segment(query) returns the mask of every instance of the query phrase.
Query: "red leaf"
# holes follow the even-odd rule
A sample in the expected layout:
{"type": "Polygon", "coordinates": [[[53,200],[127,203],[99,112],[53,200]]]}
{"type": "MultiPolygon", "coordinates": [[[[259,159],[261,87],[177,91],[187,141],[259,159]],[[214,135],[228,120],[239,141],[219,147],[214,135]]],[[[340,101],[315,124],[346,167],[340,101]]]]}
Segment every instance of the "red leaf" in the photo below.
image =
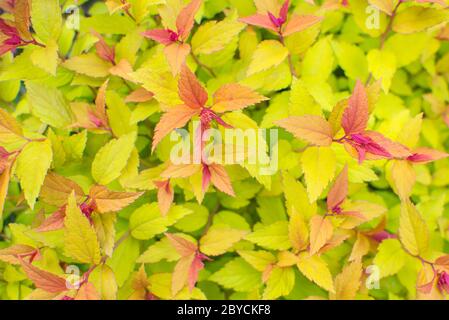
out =
{"type": "Polygon", "coordinates": [[[365,89],[362,83],[359,80],[356,85],[353,93],[348,102],[348,106],[344,112],[342,119],[342,127],[344,128],[346,135],[350,135],[360,133],[365,131],[367,124],[369,116],[369,110],[367,94],[365,89]]]}
{"type": "Polygon", "coordinates": [[[268,15],[260,14],[256,14],[254,15],[239,19],[242,22],[247,24],[265,28],[272,31],[277,32],[278,30],[271,20],[268,15]]]}
{"type": "Polygon", "coordinates": [[[68,290],[66,282],[66,279],[46,271],[40,269],[27,262],[20,258],[20,263],[24,271],[29,279],[34,283],[37,288],[42,289],[48,292],[55,293],[63,292],[68,290]]]}
{"type": "Polygon", "coordinates": [[[177,30],[180,37],[182,41],[186,41],[194,24],[194,18],[202,3],[202,0],[192,0],[186,7],[182,9],[177,18],[176,23],[177,30]]]}
{"type": "Polygon", "coordinates": [[[188,107],[195,109],[199,109],[204,107],[208,99],[208,95],[206,91],[200,83],[193,72],[184,64],[181,68],[181,73],[180,78],[178,84],[178,88],[180,97],[188,107]]]}
{"type": "Polygon", "coordinates": [[[287,21],[287,17],[290,4],[290,0],[286,0],[283,4],[281,8],[279,13],[279,17],[283,22],[287,21]]]}
{"type": "Polygon", "coordinates": [[[143,36],[147,38],[151,39],[159,43],[166,45],[172,44],[174,42],[173,39],[173,32],[169,30],[163,29],[156,29],[152,30],[149,30],[142,33],[143,36]]]}
{"type": "Polygon", "coordinates": [[[285,28],[282,33],[283,36],[286,37],[295,33],[299,32],[308,28],[320,22],[320,21],[324,18],[311,15],[295,16],[290,17],[289,21],[285,27],[285,28]]]}
{"type": "Polygon", "coordinates": [[[447,153],[433,149],[428,148],[424,147],[420,147],[415,150],[412,155],[406,159],[410,161],[416,163],[424,164],[445,158],[449,156],[447,153]]]}
{"type": "Polygon", "coordinates": [[[194,115],[198,114],[198,110],[193,109],[183,105],[169,109],[171,110],[163,114],[159,122],[156,126],[154,136],[153,135],[152,152],[163,138],[169,133],[175,129],[183,127],[194,115]]]}
{"type": "Polygon", "coordinates": [[[348,190],[348,167],[346,164],[338,177],[337,177],[333,185],[328,194],[327,201],[327,205],[328,211],[332,212],[334,208],[339,207],[345,200],[347,196],[348,190]]]}

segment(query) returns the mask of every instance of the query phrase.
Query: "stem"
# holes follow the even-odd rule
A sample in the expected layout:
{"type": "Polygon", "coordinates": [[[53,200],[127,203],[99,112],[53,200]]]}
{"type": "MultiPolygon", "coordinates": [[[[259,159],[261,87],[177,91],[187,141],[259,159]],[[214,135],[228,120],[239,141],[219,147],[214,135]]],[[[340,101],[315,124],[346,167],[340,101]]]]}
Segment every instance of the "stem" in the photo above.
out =
{"type": "MultiPolygon", "coordinates": [[[[293,64],[292,57],[289,50],[288,55],[288,57],[287,57],[289,65],[291,75],[296,78],[297,78],[297,74],[293,64]]],[[[285,42],[285,40],[281,32],[279,32],[279,40],[284,47],[286,47],[285,42]]]]}
{"type": "MultiPolygon", "coordinates": [[[[382,50],[384,46],[387,39],[388,35],[392,30],[393,23],[397,14],[397,12],[403,0],[399,0],[397,4],[393,10],[387,26],[385,30],[382,34],[380,40],[379,50],[382,50]]],[[[366,82],[366,85],[368,85],[372,79],[374,74],[370,73],[366,82]]]]}
{"type": "Polygon", "coordinates": [[[194,60],[197,65],[206,70],[209,74],[215,78],[217,77],[216,73],[209,67],[203,64],[193,52],[190,53],[190,54],[194,60]]]}
{"type": "Polygon", "coordinates": [[[129,12],[129,7],[130,6],[125,6],[128,5],[128,2],[125,0],[121,0],[121,2],[125,7],[123,9],[126,15],[128,15],[128,17],[130,17],[133,21],[137,23],[137,21],[133,15],[129,12]]]}

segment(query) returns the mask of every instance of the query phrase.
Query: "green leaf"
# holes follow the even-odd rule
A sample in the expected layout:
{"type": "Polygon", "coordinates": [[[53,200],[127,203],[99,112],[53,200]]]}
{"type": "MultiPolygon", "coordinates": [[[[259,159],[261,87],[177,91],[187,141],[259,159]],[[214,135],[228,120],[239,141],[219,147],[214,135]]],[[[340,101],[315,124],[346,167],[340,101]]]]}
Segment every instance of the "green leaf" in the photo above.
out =
{"type": "Polygon", "coordinates": [[[435,8],[415,6],[406,9],[400,12],[395,18],[392,27],[395,32],[407,34],[412,33],[423,31],[429,28],[445,22],[449,21],[449,13],[447,10],[443,10],[435,8]]]}
{"type": "Polygon", "coordinates": [[[381,79],[382,83],[382,88],[387,94],[390,88],[393,77],[396,71],[396,59],[395,55],[391,52],[387,50],[382,50],[374,49],[369,52],[367,57],[369,65],[369,69],[375,79],[377,80],[381,79]]]}
{"type": "Polygon", "coordinates": [[[334,41],[332,44],[335,53],[339,64],[345,72],[346,76],[350,78],[355,80],[362,79],[366,79],[368,76],[368,65],[366,56],[362,49],[358,46],[345,42],[341,42],[334,41]]]}
{"type": "Polygon", "coordinates": [[[405,263],[406,254],[402,248],[400,242],[395,239],[389,239],[382,241],[378,248],[378,252],[373,261],[376,266],[380,269],[380,277],[386,277],[395,274],[401,270],[405,263]]]}
{"type": "Polygon", "coordinates": [[[292,290],[294,286],[295,282],[295,274],[293,268],[289,267],[288,268],[274,267],[270,274],[267,284],[263,294],[263,299],[272,300],[276,299],[280,297],[288,295],[292,290]]]}
{"type": "Polygon", "coordinates": [[[262,247],[269,249],[276,250],[288,250],[291,246],[288,235],[288,221],[280,221],[270,225],[261,227],[252,233],[245,237],[245,239],[252,242],[257,244],[262,247]]]}
{"type": "Polygon", "coordinates": [[[268,69],[279,65],[287,58],[288,54],[288,49],[279,42],[274,40],[265,40],[258,45],[252,57],[252,60],[247,72],[248,77],[249,76],[254,74],[268,69]]]}

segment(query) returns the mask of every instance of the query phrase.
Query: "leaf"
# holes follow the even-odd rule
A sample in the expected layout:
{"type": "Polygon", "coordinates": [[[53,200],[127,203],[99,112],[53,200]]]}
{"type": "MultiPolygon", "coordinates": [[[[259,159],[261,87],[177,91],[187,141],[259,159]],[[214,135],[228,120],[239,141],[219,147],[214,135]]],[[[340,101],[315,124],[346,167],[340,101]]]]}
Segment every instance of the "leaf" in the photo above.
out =
{"type": "Polygon", "coordinates": [[[399,238],[402,244],[407,251],[411,254],[415,256],[422,256],[426,253],[429,248],[429,232],[425,222],[413,204],[408,201],[402,204],[401,209],[399,232],[399,238]]]}
{"type": "Polygon", "coordinates": [[[238,84],[228,84],[221,87],[215,92],[214,97],[214,104],[211,109],[216,112],[221,113],[229,111],[233,111],[240,110],[252,105],[257,104],[268,99],[249,88],[238,84]]]}
{"type": "Polygon", "coordinates": [[[17,122],[15,118],[2,108],[0,110],[0,142],[2,145],[6,145],[10,143],[14,143],[16,141],[22,141],[25,139],[21,136],[23,135],[22,129],[17,122]]]}
{"type": "Polygon", "coordinates": [[[256,26],[260,27],[276,32],[278,31],[277,27],[274,25],[267,14],[257,14],[239,19],[239,21],[240,21],[247,24],[256,26]]]}
{"type": "Polygon", "coordinates": [[[31,19],[33,28],[40,39],[45,42],[49,41],[50,39],[57,40],[61,32],[62,26],[62,16],[61,9],[59,4],[59,0],[31,0],[31,19]]]}
{"type": "Polygon", "coordinates": [[[193,36],[191,40],[192,49],[195,55],[209,55],[224,49],[230,42],[232,42],[243,29],[245,25],[235,20],[232,16],[219,22],[215,21],[210,21],[205,23],[200,26],[193,36]]]}
{"type": "Polygon", "coordinates": [[[295,282],[295,274],[293,268],[282,268],[276,266],[270,273],[269,279],[268,279],[266,287],[263,294],[263,299],[269,300],[273,300],[283,296],[287,296],[292,290],[294,286],[295,282]]]}
{"type": "Polygon", "coordinates": [[[422,147],[415,149],[412,155],[407,158],[407,160],[412,162],[415,163],[425,164],[434,161],[440,160],[448,157],[449,155],[445,152],[440,151],[432,149],[425,147],[422,147]]]}
{"type": "Polygon", "coordinates": [[[188,65],[183,65],[181,69],[181,73],[178,85],[180,98],[184,101],[185,104],[191,108],[196,109],[200,109],[204,106],[208,99],[208,95],[206,91],[200,83],[193,72],[186,66],[188,65]]]}
{"type": "Polygon", "coordinates": [[[31,24],[30,19],[30,0],[16,0],[14,3],[14,9],[13,11],[15,26],[19,32],[21,38],[27,40],[31,40],[32,36],[29,29],[31,24]]]}
{"type": "Polygon", "coordinates": [[[267,226],[262,227],[251,233],[244,238],[249,241],[257,244],[262,247],[269,249],[276,250],[288,250],[291,246],[288,235],[288,223],[284,221],[280,221],[267,226]]]}
{"type": "Polygon", "coordinates": [[[173,202],[174,198],[174,191],[170,184],[170,180],[159,182],[161,181],[155,181],[154,183],[158,189],[157,197],[158,199],[158,204],[160,209],[163,216],[165,216],[169,210],[173,202]]]}
{"type": "Polygon", "coordinates": [[[181,105],[176,107],[170,108],[167,112],[163,114],[155,129],[155,133],[153,137],[152,148],[152,152],[164,137],[175,129],[179,128],[184,127],[191,118],[199,113],[198,109],[193,109],[185,105],[181,105]]]}
{"type": "Polygon", "coordinates": [[[94,201],[96,209],[99,213],[114,212],[119,211],[132,203],[138,199],[143,193],[141,192],[116,192],[108,190],[107,188],[103,186],[96,185],[91,188],[89,194],[90,198],[94,201]]]}
{"type": "Polygon", "coordinates": [[[77,56],[71,57],[61,65],[68,69],[87,76],[97,78],[101,78],[105,77],[109,75],[109,70],[111,67],[110,63],[102,59],[93,53],[88,53],[77,56]]]}
{"type": "Polygon", "coordinates": [[[333,232],[333,227],[330,221],[325,217],[320,216],[316,214],[310,221],[310,246],[309,250],[311,255],[315,254],[332,238],[333,232]]]}
{"type": "Polygon", "coordinates": [[[405,263],[406,255],[401,246],[400,242],[395,239],[388,239],[382,241],[378,248],[378,252],[373,261],[376,266],[380,268],[380,277],[386,277],[398,273],[403,267],[405,263]]]}
{"type": "Polygon", "coordinates": [[[106,255],[110,257],[112,256],[115,245],[115,235],[116,213],[111,213],[98,214],[94,214],[91,216],[92,222],[96,232],[101,249],[102,254],[106,255]]]}
{"type": "Polygon", "coordinates": [[[370,250],[370,243],[368,238],[364,235],[361,233],[357,233],[357,238],[353,246],[351,254],[349,258],[349,261],[353,261],[358,262],[356,261],[361,261],[364,255],[365,256],[370,250]]]}
{"type": "Polygon", "coordinates": [[[304,140],[313,145],[320,146],[330,146],[333,140],[332,129],[330,125],[326,120],[319,116],[313,115],[305,115],[303,116],[296,116],[290,117],[286,119],[280,120],[275,122],[276,124],[285,129],[291,133],[297,138],[301,140],[304,140]]]}
{"type": "Polygon", "coordinates": [[[332,276],[326,263],[321,257],[317,256],[312,256],[305,252],[299,255],[298,258],[297,266],[300,272],[310,280],[314,282],[321,287],[330,292],[335,292],[332,276]]]}
{"type": "Polygon", "coordinates": [[[248,69],[247,74],[249,76],[254,74],[268,69],[279,65],[287,58],[288,54],[288,49],[279,42],[275,40],[266,40],[259,43],[252,57],[251,63],[248,69]]]}
{"type": "Polygon", "coordinates": [[[180,71],[187,58],[191,51],[190,45],[174,43],[169,45],[164,48],[164,53],[170,65],[173,76],[177,75],[180,71]]]}
{"type": "Polygon", "coordinates": [[[449,21],[449,14],[447,11],[428,7],[412,6],[398,13],[394,20],[392,27],[395,32],[406,34],[420,32],[437,25],[441,23],[449,21]]]}
{"type": "Polygon", "coordinates": [[[133,149],[136,136],[135,132],[125,135],[118,139],[114,139],[109,142],[98,151],[92,163],[92,177],[100,184],[105,185],[118,178],[125,167],[133,149]]]}
{"type": "Polygon", "coordinates": [[[336,158],[333,150],[328,147],[308,147],[304,152],[301,158],[301,162],[303,169],[307,186],[307,191],[310,201],[312,202],[316,201],[326,187],[333,178],[335,173],[336,158]]]}
{"type": "Polygon", "coordinates": [[[304,30],[320,22],[320,21],[324,18],[311,15],[303,15],[301,16],[293,15],[289,20],[282,33],[285,37],[289,36],[293,34],[304,30]]]}
{"type": "Polygon", "coordinates": [[[22,259],[20,258],[22,257],[26,257],[40,252],[35,248],[28,245],[16,244],[14,244],[9,247],[1,249],[0,250],[0,260],[7,263],[12,264],[20,264],[22,259]]]}
{"type": "Polygon", "coordinates": [[[400,160],[393,160],[391,166],[391,177],[397,193],[402,200],[408,200],[412,192],[413,187],[414,187],[416,179],[416,174],[414,169],[412,165],[408,161],[400,160]]]}
{"type": "Polygon", "coordinates": [[[40,191],[46,175],[52,161],[52,150],[49,140],[42,141],[33,141],[28,143],[20,153],[17,159],[16,175],[19,179],[21,187],[24,191],[25,197],[30,207],[34,208],[35,203],[40,191]]]}
{"type": "Polygon", "coordinates": [[[352,79],[366,79],[368,76],[368,64],[365,52],[359,47],[355,45],[351,44],[347,42],[333,41],[332,46],[338,60],[339,64],[344,71],[347,76],[352,79]]]}
{"type": "Polygon", "coordinates": [[[165,234],[171,245],[181,257],[184,257],[192,255],[196,253],[198,249],[198,248],[197,244],[183,237],[173,234],[167,233],[165,234]]]}
{"type": "Polygon", "coordinates": [[[64,238],[65,250],[65,254],[82,263],[97,264],[99,263],[101,258],[100,253],[100,249],[95,231],[86,217],[78,207],[75,198],[74,193],[72,193],[68,200],[68,203],[66,211],[66,216],[64,221],[65,229],[64,238]]]}
{"type": "Polygon", "coordinates": [[[238,292],[249,292],[253,290],[258,288],[261,284],[261,273],[259,272],[241,258],[235,258],[227,263],[224,267],[210,276],[209,280],[217,283],[228,289],[232,289],[238,292]]]}
{"type": "Polygon", "coordinates": [[[354,89],[354,91],[348,102],[348,106],[345,110],[343,114],[342,121],[342,127],[344,128],[346,135],[350,135],[360,133],[365,131],[367,124],[369,115],[368,104],[368,99],[366,91],[362,83],[358,81],[354,89]]]}
{"type": "Polygon", "coordinates": [[[242,258],[254,268],[260,272],[264,272],[267,268],[270,265],[275,263],[276,261],[276,257],[271,253],[267,251],[257,251],[243,250],[239,250],[238,253],[242,258]]]}
{"type": "Polygon", "coordinates": [[[329,191],[327,198],[327,205],[328,211],[332,211],[336,207],[341,205],[346,199],[348,192],[348,167],[346,164],[345,166],[339,175],[336,179],[332,187],[329,191]]]}
{"type": "Polygon", "coordinates": [[[362,271],[362,264],[359,262],[352,262],[344,267],[342,271],[335,279],[335,294],[331,294],[331,299],[342,300],[354,300],[359,289],[361,285],[362,271]]]}
{"type": "Polygon", "coordinates": [[[187,40],[187,39],[194,24],[194,19],[197,12],[202,4],[202,0],[192,0],[187,6],[182,9],[178,16],[176,20],[176,25],[178,33],[182,40],[187,40]]]}
{"type": "Polygon", "coordinates": [[[232,186],[231,181],[226,171],[225,167],[217,164],[212,164],[208,166],[210,173],[210,178],[212,183],[216,188],[230,196],[235,196],[234,190],[233,190],[232,186]]]}
{"type": "Polygon", "coordinates": [[[387,14],[390,16],[391,16],[394,9],[394,1],[392,0],[368,0],[369,3],[387,14]]]}
{"type": "Polygon", "coordinates": [[[189,255],[181,258],[176,265],[174,271],[173,271],[171,291],[173,296],[174,296],[181,291],[189,280],[189,275],[193,264],[195,259],[195,255],[189,255]]]}
{"type": "Polygon", "coordinates": [[[73,191],[78,202],[80,201],[84,195],[83,191],[79,185],[73,181],[55,173],[50,172],[46,175],[40,194],[40,196],[44,202],[55,206],[60,207],[66,204],[68,198],[73,191]]]}
{"type": "Polygon", "coordinates": [[[65,279],[61,277],[46,271],[40,269],[25,261],[20,258],[20,263],[24,271],[29,279],[32,280],[36,287],[45,291],[53,293],[58,293],[63,292],[68,290],[67,285],[65,279]]]}
{"type": "Polygon", "coordinates": [[[76,295],[73,300],[99,300],[101,299],[100,295],[93,284],[89,282],[86,282],[80,286],[76,295]]]}
{"type": "Polygon", "coordinates": [[[37,48],[32,52],[31,56],[31,60],[33,64],[39,67],[50,74],[56,77],[56,73],[58,62],[58,44],[52,39],[48,41],[45,47],[41,48],[41,47],[37,48]]]}
{"type": "Polygon", "coordinates": [[[94,269],[94,270],[89,277],[89,280],[95,288],[101,300],[117,300],[117,285],[114,273],[110,267],[106,265],[101,265],[94,269]]]}
{"type": "Polygon", "coordinates": [[[243,238],[246,232],[239,230],[229,228],[213,227],[208,230],[208,232],[199,240],[200,247],[200,251],[205,254],[211,256],[216,256],[221,255],[225,253],[238,242],[243,238]]]}
{"type": "Polygon", "coordinates": [[[64,128],[70,125],[73,120],[73,116],[69,107],[69,106],[61,92],[55,88],[28,81],[26,83],[27,95],[32,113],[43,122],[57,128],[64,128]]]}
{"type": "Polygon", "coordinates": [[[309,233],[308,228],[302,217],[294,207],[290,216],[289,225],[289,238],[293,248],[294,248],[295,252],[298,252],[307,248],[308,244],[309,237],[309,233]]]}
{"type": "Polygon", "coordinates": [[[390,88],[392,80],[396,72],[397,67],[396,64],[396,58],[394,54],[386,49],[382,50],[373,49],[368,53],[367,57],[369,69],[373,76],[377,80],[381,80],[382,84],[382,89],[386,92],[388,92],[390,88]]]}

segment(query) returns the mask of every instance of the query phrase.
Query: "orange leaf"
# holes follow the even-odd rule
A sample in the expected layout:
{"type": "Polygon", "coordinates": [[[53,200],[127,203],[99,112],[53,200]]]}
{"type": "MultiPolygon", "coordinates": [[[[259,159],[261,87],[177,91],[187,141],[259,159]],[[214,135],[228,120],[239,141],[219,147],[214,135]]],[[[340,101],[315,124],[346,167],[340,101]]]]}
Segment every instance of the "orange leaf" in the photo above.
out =
{"type": "Polygon", "coordinates": [[[59,175],[55,173],[49,173],[46,177],[43,184],[40,195],[43,201],[49,204],[59,207],[65,205],[70,194],[74,191],[78,202],[80,201],[84,195],[82,188],[78,184],[71,180],[59,175]]]}
{"type": "Polygon", "coordinates": [[[282,34],[285,37],[301,31],[306,29],[320,22],[320,21],[324,18],[311,15],[306,15],[302,16],[293,16],[291,17],[282,34]]]}
{"type": "Polygon", "coordinates": [[[114,75],[133,82],[134,80],[131,75],[132,71],[133,73],[133,68],[131,64],[125,59],[121,59],[120,62],[115,65],[109,69],[110,74],[114,75]]]}
{"type": "Polygon", "coordinates": [[[235,196],[234,190],[233,190],[230,178],[229,177],[224,166],[223,166],[216,164],[211,164],[210,166],[209,164],[209,169],[211,176],[210,178],[212,183],[216,188],[225,193],[231,196],[235,196]]]}
{"type": "Polygon", "coordinates": [[[1,249],[0,250],[0,260],[11,264],[20,264],[20,258],[17,257],[20,257],[29,256],[39,252],[36,248],[26,245],[19,244],[15,244],[7,248],[1,249]]]}
{"type": "Polygon", "coordinates": [[[30,28],[30,7],[29,0],[13,0],[14,6],[13,12],[14,16],[15,26],[19,32],[22,39],[27,40],[31,40],[32,36],[29,30],[30,28]]]}
{"type": "Polygon", "coordinates": [[[189,256],[195,253],[196,253],[197,249],[198,249],[196,244],[179,236],[173,234],[167,233],[165,235],[169,240],[171,244],[175,249],[182,257],[189,256]]]}
{"type": "Polygon", "coordinates": [[[195,258],[195,254],[190,255],[182,257],[176,265],[172,275],[172,284],[171,289],[173,297],[174,296],[183,289],[187,282],[189,278],[190,270],[192,264],[195,258]]]}
{"type": "Polygon", "coordinates": [[[228,84],[223,86],[215,92],[214,97],[214,104],[212,108],[216,112],[222,112],[239,110],[266,100],[268,99],[249,88],[238,84],[228,84]]]}
{"type": "Polygon", "coordinates": [[[95,44],[96,51],[98,56],[104,60],[109,62],[114,63],[115,57],[115,51],[114,47],[112,47],[108,46],[103,37],[99,33],[94,30],[90,30],[92,34],[99,39],[95,44]]]}
{"type": "Polygon", "coordinates": [[[200,166],[196,164],[182,164],[176,165],[172,164],[160,174],[162,175],[160,176],[167,178],[186,178],[191,176],[197,172],[200,168],[200,166]]]}
{"type": "Polygon", "coordinates": [[[178,84],[179,93],[180,97],[185,104],[191,108],[195,109],[199,109],[203,107],[206,103],[208,99],[208,95],[207,93],[198,80],[193,72],[184,64],[181,68],[181,73],[180,78],[178,84]]]}
{"type": "Polygon", "coordinates": [[[331,145],[333,140],[332,131],[331,125],[323,118],[319,116],[313,115],[306,115],[302,116],[294,116],[281,120],[274,123],[285,129],[291,133],[297,138],[308,142],[314,145],[319,146],[327,146],[331,145]]]}
{"type": "Polygon", "coordinates": [[[174,43],[169,45],[164,48],[164,53],[171,68],[172,73],[175,77],[180,71],[181,67],[185,62],[187,57],[190,53],[191,49],[189,44],[182,43],[182,44],[178,43],[174,43]]]}
{"type": "Polygon", "coordinates": [[[182,9],[177,18],[176,23],[178,34],[183,41],[187,40],[187,39],[194,24],[194,18],[202,3],[202,0],[192,0],[186,7],[182,9]]]}
{"type": "Polygon", "coordinates": [[[173,202],[174,198],[174,193],[173,189],[170,185],[169,180],[165,180],[167,181],[156,181],[153,183],[157,186],[158,190],[157,196],[158,200],[158,203],[162,216],[166,216],[173,202]]]}
{"type": "Polygon", "coordinates": [[[333,227],[329,220],[322,216],[316,215],[311,218],[310,223],[310,254],[312,255],[316,253],[332,238],[333,232],[333,227]]]}
{"type": "Polygon", "coordinates": [[[24,271],[29,279],[34,283],[37,288],[42,289],[48,292],[55,293],[63,292],[68,290],[66,282],[66,279],[46,271],[40,269],[27,262],[20,258],[20,263],[24,271]]]}
{"type": "Polygon", "coordinates": [[[357,233],[357,238],[353,246],[350,257],[349,256],[349,261],[361,261],[363,257],[364,256],[369,252],[370,248],[370,244],[369,240],[366,236],[361,233],[357,233]]]}
{"type": "Polygon", "coordinates": [[[87,282],[83,284],[82,284],[77,293],[74,299],[75,300],[101,300],[101,299],[100,295],[95,287],[92,283],[87,282]]]}
{"type": "Polygon", "coordinates": [[[141,196],[144,192],[116,192],[108,190],[105,186],[95,185],[90,190],[89,195],[91,199],[95,202],[96,211],[100,213],[115,212],[120,210],[126,207],[132,203],[141,196]]]}
{"type": "Polygon", "coordinates": [[[333,185],[328,194],[327,201],[327,205],[328,211],[332,211],[332,209],[336,207],[341,205],[347,197],[348,189],[348,168],[346,164],[345,166],[340,174],[336,179],[333,185]]]}
{"type": "Polygon", "coordinates": [[[137,103],[150,101],[154,96],[154,94],[144,88],[139,88],[131,93],[125,98],[125,102],[128,103],[137,103]]]}
{"type": "Polygon", "coordinates": [[[251,25],[262,27],[272,31],[277,32],[278,31],[277,27],[273,24],[268,15],[264,14],[257,14],[240,19],[238,20],[242,22],[251,25]]]}
{"type": "Polygon", "coordinates": [[[368,99],[367,94],[365,88],[362,83],[358,81],[355,87],[354,91],[352,95],[348,101],[348,106],[345,110],[343,114],[342,121],[342,127],[344,128],[346,135],[350,135],[358,133],[365,131],[368,122],[369,114],[369,110],[368,99]]]}
{"type": "Polygon", "coordinates": [[[100,120],[103,126],[107,126],[108,124],[108,118],[106,112],[106,90],[109,82],[108,78],[102,85],[99,89],[97,95],[95,102],[96,108],[94,114],[94,116],[100,120]]]}
{"type": "Polygon", "coordinates": [[[182,105],[172,108],[167,112],[163,114],[159,122],[156,126],[153,138],[152,151],[153,151],[163,138],[169,133],[175,129],[180,128],[186,125],[187,123],[194,115],[198,114],[199,110],[190,108],[184,105],[182,105]]]}
{"type": "Polygon", "coordinates": [[[65,210],[65,206],[55,212],[43,221],[35,230],[39,232],[44,232],[58,230],[63,228],[64,226],[65,210]]]}

